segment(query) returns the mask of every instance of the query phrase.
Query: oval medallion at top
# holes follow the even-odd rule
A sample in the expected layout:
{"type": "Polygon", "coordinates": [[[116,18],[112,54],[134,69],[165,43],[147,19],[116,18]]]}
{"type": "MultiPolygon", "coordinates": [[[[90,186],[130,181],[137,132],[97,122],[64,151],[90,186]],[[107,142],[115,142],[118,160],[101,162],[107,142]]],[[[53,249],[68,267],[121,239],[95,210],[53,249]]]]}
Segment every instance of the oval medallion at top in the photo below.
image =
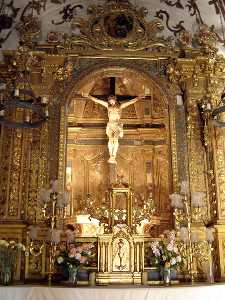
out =
{"type": "Polygon", "coordinates": [[[130,32],[132,32],[134,25],[134,21],[132,16],[126,15],[122,13],[120,13],[120,14],[108,16],[106,16],[104,20],[105,28],[106,31],[108,35],[109,35],[113,38],[118,39],[123,39],[127,38],[130,32]]]}

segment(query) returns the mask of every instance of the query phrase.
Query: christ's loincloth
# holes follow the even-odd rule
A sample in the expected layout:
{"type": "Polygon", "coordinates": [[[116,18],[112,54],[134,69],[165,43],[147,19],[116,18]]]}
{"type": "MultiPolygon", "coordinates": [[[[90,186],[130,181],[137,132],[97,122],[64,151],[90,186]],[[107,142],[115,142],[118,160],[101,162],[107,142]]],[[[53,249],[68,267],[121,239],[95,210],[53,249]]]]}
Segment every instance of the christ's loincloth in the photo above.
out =
{"type": "Polygon", "coordinates": [[[119,122],[108,122],[106,129],[106,133],[109,138],[117,138],[118,140],[119,136],[121,139],[123,136],[123,124],[119,122]]]}

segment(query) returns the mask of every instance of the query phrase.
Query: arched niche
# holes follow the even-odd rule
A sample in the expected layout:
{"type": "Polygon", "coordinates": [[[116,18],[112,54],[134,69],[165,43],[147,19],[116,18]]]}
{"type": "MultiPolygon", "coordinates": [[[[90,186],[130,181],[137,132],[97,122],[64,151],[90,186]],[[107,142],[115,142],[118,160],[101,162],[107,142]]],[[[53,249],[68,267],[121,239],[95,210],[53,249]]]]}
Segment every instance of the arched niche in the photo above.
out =
{"type": "MultiPolygon", "coordinates": [[[[171,210],[168,201],[168,197],[173,185],[177,184],[177,166],[176,153],[175,106],[176,97],[169,90],[165,88],[166,84],[164,82],[152,77],[146,72],[134,67],[119,65],[100,66],[87,69],[83,72],[73,81],[69,83],[70,89],[65,93],[65,97],[61,99],[61,110],[59,144],[58,171],[58,177],[63,187],[66,185],[66,172],[67,156],[71,156],[72,147],[71,144],[75,141],[74,145],[78,147],[79,143],[84,137],[93,139],[104,140],[103,151],[96,151],[96,153],[87,153],[88,158],[88,162],[92,167],[92,171],[87,166],[87,162],[80,156],[79,166],[83,165],[85,176],[93,177],[92,172],[96,172],[96,167],[99,161],[106,169],[107,142],[107,138],[104,134],[104,128],[91,130],[90,136],[87,137],[85,129],[79,130],[73,128],[69,124],[84,124],[84,118],[89,123],[93,125],[97,122],[104,126],[107,124],[107,112],[101,108],[98,117],[97,115],[92,118],[84,115],[85,107],[88,112],[88,106],[94,105],[90,100],[84,101],[80,95],[83,92],[89,92],[95,95],[99,93],[107,95],[107,89],[102,93],[103,84],[110,78],[115,77],[117,82],[115,90],[116,94],[135,96],[139,94],[147,94],[149,99],[136,104],[134,108],[130,107],[130,113],[135,110],[136,118],[129,118],[129,114],[124,110],[121,121],[131,127],[135,126],[136,139],[133,128],[125,130],[125,140],[134,139],[143,143],[142,147],[136,157],[127,150],[118,151],[118,172],[121,173],[120,169],[133,167],[133,171],[129,171],[125,176],[127,181],[131,184],[135,185],[135,176],[136,166],[131,164],[139,158],[147,157],[144,162],[143,168],[150,171],[154,169],[154,174],[148,174],[146,179],[142,178],[141,181],[148,185],[153,180],[152,177],[158,177],[158,183],[153,181],[153,191],[154,197],[157,197],[156,202],[158,214],[163,215],[162,226],[162,230],[172,224],[171,210]],[[159,187],[159,180],[162,183],[168,177],[166,191],[163,191],[163,187],[159,187]],[[159,190],[161,189],[167,199],[162,201],[159,190]],[[163,175],[163,170],[167,170],[166,176],[163,175]],[[153,163],[150,156],[155,157],[153,163]],[[158,134],[163,132],[163,137],[158,134]],[[162,142],[166,145],[163,149],[162,142]],[[145,127],[148,123],[149,128],[145,127]],[[145,149],[149,147],[149,151],[145,149]]],[[[71,215],[75,214],[76,206],[74,203],[78,197],[83,201],[85,194],[97,189],[95,187],[90,191],[90,183],[86,178],[83,183],[84,189],[81,193],[73,198],[73,204],[71,210],[71,215]]],[[[120,150],[126,146],[123,140],[120,143],[120,150]]],[[[139,185],[138,190],[146,190],[146,186],[139,185]]],[[[103,172],[105,177],[107,172],[103,172]]]]}

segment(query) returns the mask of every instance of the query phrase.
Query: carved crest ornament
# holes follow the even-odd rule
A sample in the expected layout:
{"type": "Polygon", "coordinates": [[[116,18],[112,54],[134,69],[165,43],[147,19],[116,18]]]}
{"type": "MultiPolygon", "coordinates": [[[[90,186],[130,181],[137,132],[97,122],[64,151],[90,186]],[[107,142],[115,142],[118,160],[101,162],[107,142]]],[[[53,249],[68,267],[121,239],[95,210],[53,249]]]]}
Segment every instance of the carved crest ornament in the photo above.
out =
{"type": "Polygon", "coordinates": [[[171,43],[167,39],[157,36],[164,28],[160,20],[146,21],[145,18],[148,12],[146,8],[136,8],[128,1],[107,1],[104,6],[98,5],[92,5],[88,7],[88,13],[90,16],[89,20],[75,17],[72,23],[73,34],[65,40],[70,41],[70,46],[72,47],[79,45],[84,47],[88,46],[95,49],[106,50],[110,50],[113,48],[122,48],[129,51],[138,50],[169,47],[171,43]]]}

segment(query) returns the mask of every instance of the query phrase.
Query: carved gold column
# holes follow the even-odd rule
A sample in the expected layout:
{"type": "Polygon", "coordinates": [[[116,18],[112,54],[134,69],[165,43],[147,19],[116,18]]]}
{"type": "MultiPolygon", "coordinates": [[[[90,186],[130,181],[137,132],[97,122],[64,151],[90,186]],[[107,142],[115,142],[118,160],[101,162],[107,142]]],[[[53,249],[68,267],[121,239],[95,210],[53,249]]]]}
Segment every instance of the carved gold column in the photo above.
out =
{"type": "MultiPolygon", "coordinates": [[[[225,239],[225,192],[224,194],[225,186],[225,132],[225,128],[217,128],[215,126],[211,132],[211,137],[213,140],[214,165],[215,167],[214,172],[215,176],[216,196],[217,200],[216,207],[217,217],[215,221],[216,234],[217,240],[217,253],[218,257],[216,259],[216,264],[218,264],[219,270],[219,277],[223,279],[225,278],[225,257],[224,253],[225,239]]],[[[221,113],[220,120],[224,122],[225,118],[223,113],[222,115],[221,113]]]]}
{"type": "Polygon", "coordinates": [[[221,223],[225,224],[225,196],[224,192],[225,186],[225,155],[224,151],[225,141],[225,135],[224,128],[215,128],[214,131],[215,140],[214,144],[215,162],[215,175],[217,191],[217,220],[221,223]]]}
{"type": "MultiPolygon", "coordinates": [[[[7,183],[4,188],[2,185],[2,190],[5,194],[6,199],[5,208],[6,208],[4,220],[19,221],[24,220],[27,195],[27,190],[29,163],[29,157],[30,129],[21,129],[17,128],[12,130],[3,127],[4,132],[9,134],[9,137],[4,134],[2,142],[3,144],[8,146],[8,149],[4,149],[4,156],[9,156],[6,160],[7,164],[7,168],[4,172],[4,178],[5,180],[7,175],[7,183]]],[[[24,117],[24,113],[23,109],[12,109],[11,113],[14,119],[18,122],[23,122],[24,117]]]]}
{"type": "MultiPolygon", "coordinates": [[[[189,175],[190,193],[195,192],[205,192],[207,196],[206,181],[206,176],[205,151],[202,140],[202,126],[200,118],[200,113],[198,107],[198,103],[202,95],[195,91],[191,86],[187,85],[187,141],[188,147],[187,156],[189,175]]],[[[202,209],[201,214],[196,214],[194,211],[195,208],[192,207],[192,219],[194,222],[198,222],[202,223],[202,217],[203,215],[207,218],[208,213],[207,208],[207,202],[206,200],[205,205],[202,209]]]]}
{"type": "Polygon", "coordinates": [[[8,189],[8,181],[10,170],[10,151],[11,141],[12,129],[9,129],[3,126],[1,126],[1,156],[0,173],[1,171],[0,182],[0,216],[3,221],[6,217],[6,212],[7,214],[6,208],[8,189]]]}
{"type": "MultiPolygon", "coordinates": [[[[224,79],[225,73],[224,62],[220,58],[215,56],[215,57],[205,58],[196,62],[196,67],[198,71],[196,74],[197,80],[194,85],[200,90],[194,92],[200,101],[203,110],[202,113],[203,118],[202,127],[202,142],[206,150],[205,161],[206,166],[205,175],[205,181],[208,186],[207,190],[207,201],[208,210],[207,219],[205,215],[201,216],[204,218],[212,225],[216,228],[216,244],[213,261],[219,271],[218,278],[225,278],[225,260],[224,256],[225,226],[225,196],[224,192],[225,186],[225,154],[224,156],[225,134],[224,129],[216,127],[213,121],[211,113],[214,109],[221,105],[220,101],[222,93],[224,89],[224,79]],[[200,72],[204,72],[204,80],[198,76],[200,72]]],[[[220,113],[219,120],[224,122],[224,115],[220,113]]]]}

